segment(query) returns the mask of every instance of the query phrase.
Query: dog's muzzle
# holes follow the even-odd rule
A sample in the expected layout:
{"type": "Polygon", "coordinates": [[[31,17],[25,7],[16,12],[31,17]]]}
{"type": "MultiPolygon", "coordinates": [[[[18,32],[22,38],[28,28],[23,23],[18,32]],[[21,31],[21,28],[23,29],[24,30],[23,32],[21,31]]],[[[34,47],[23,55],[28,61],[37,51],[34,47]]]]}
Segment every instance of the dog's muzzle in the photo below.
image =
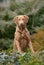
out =
{"type": "Polygon", "coordinates": [[[20,29],[23,30],[25,29],[25,25],[21,23],[19,26],[20,29]]]}

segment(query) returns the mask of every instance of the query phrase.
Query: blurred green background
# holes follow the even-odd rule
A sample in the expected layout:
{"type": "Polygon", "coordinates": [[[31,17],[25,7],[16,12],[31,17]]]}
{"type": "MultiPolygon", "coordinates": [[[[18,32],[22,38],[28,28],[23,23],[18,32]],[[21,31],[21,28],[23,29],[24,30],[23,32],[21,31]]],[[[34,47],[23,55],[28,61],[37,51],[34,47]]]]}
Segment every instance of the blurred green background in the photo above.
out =
{"type": "Polygon", "coordinates": [[[0,65],[44,65],[44,0],[0,0],[0,65]],[[13,54],[13,43],[15,30],[16,26],[13,21],[14,16],[16,16],[17,15],[28,15],[29,16],[29,20],[27,24],[27,27],[30,33],[32,42],[33,44],[34,50],[37,52],[33,55],[34,54],[31,54],[30,50],[25,51],[29,53],[26,53],[20,55],[19,53],[17,53],[13,54]]]}
{"type": "Polygon", "coordinates": [[[35,50],[38,50],[42,48],[43,50],[44,46],[44,0],[0,0],[0,52],[2,50],[6,50],[11,48],[12,47],[13,49],[13,42],[15,30],[15,26],[16,27],[13,21],[14,16],[19,15],[24,15],[22,14],[27,15],[29,16],[29,20],[27,24],[27,27],[31,35],[31,37],[33,44],[35,50]],[[36,45],[37,45],[37,46],[36,47],[36,45]]]}

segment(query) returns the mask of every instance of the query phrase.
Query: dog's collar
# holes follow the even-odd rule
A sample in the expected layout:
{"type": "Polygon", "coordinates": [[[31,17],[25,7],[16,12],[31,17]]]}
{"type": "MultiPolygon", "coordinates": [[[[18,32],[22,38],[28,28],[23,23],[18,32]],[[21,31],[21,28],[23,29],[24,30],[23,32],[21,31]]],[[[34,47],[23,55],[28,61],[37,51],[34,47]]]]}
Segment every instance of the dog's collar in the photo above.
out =
{"type": "MultiPolygon", "coordinates": [[[[23,31],[18,30],[17,33],[18,31],[21,35],[23,31]]],[[[25,32],[27,32],[26,29],[25,32]]]]}
{"type": "Polygon", "coordinates": [[[18,30],[17,32],[21,33],[22,35],[22,32],[18,30]]]}

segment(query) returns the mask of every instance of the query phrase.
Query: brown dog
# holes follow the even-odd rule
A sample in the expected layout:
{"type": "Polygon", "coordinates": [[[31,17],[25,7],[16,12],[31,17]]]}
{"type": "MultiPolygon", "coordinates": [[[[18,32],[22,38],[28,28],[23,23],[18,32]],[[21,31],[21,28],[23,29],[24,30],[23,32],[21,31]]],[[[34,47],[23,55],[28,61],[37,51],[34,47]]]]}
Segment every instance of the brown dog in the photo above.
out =
{"type": "Polygon", "coordinates": [[[26,23],[28,22],[29,17],[25,15],[20,15],[15,17],[14,16],[14,20],[13,18],[15,25],[16,23],[16,31],[14,37],[14,48],[15,52],[17,49],[20,53],[25,51],[27,47],[30,47],[31,52],[34,53],[34,51],[30,37],[30,34],[26,27],[26,23]]]}

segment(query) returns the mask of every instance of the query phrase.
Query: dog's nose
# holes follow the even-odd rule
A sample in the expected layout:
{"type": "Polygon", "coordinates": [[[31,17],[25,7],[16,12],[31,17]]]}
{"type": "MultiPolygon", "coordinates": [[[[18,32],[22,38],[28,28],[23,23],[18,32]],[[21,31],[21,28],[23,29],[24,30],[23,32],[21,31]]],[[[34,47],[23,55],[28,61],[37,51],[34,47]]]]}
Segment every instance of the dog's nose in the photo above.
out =
{"type": "Polygon", "coordinates": [[[23,22],[22,24],[21,22],[21,26],[24,26],[23,22]]]}
{"type": "Polygon", "coordinates": [[[24,23],[20,23],[19,28],[22,30],[26,29],[25,28],[25,24],[24,23]]]}

